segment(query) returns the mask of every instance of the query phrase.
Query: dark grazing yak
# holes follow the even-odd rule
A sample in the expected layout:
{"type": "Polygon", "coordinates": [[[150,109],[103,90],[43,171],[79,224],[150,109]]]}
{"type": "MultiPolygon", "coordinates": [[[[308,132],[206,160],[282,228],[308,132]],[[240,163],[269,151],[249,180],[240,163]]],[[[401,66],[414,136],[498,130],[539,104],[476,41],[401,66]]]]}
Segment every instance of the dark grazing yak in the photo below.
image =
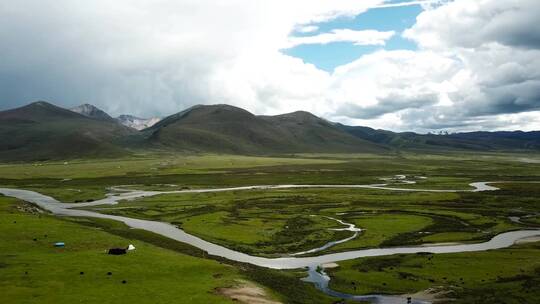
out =
{"type": "Polygon", "coordinates": [[[136,247],[131,244],[124,248],[112,248],[108,249],[107,253],[111,255],[122,255],[127,253],[127,252],[136,249],[134,248],[136,247]]]}
{"type": "Polygon", "coordinates": [[[114,248],[108,249],[108,252],[106,252],[110,255],[122,255],[127,253],[128,248],[127,247],[125,248],[114,248]]]}

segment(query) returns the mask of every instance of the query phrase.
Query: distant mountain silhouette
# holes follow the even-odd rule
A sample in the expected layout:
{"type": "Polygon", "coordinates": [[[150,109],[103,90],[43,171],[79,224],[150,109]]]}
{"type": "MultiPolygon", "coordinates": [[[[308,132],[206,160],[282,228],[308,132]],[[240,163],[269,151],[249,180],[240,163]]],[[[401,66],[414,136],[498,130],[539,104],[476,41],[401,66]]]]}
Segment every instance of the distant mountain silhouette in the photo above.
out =
{"type": "Polygon", "coordinates": [[[411,132],[396,133],[384,130],[376,130],[371,128],[358,126],[349,126],[337,124],[340,129],[359,138],[372,142],[392,147],[398,149],[421,150],[462,150],[485,151],[505,151],[528,150],[540,150],[540,131],[535,131],[531,132],[515,131],[481,132],[474,132],[447,134],[436,135],[434,134],[419,134],[411,132]]]}
{"type": "Polygon", "coordinates": [[[499,151],[540,150],[540,132],[474,132],[443,135],[421,134],[410,132],[399,133],[358,126],[349,126],[331,122],[304,111],[272,116],[257,116],[243,109],[228,105],[197,105],[168,117],[140,131],[125,126],[101,110],[91,105],[84,105],[71,110],[65,109],[40,100],[20,108],[0,112],[0,161],[60,159],[82,157],[113,157],[130,153],[135,150],[160,150],[186,152],[228,153],[262,155],[290,153],[387,153],[397,150],[436,151],[458,150],[479,151],[499,151]]]}

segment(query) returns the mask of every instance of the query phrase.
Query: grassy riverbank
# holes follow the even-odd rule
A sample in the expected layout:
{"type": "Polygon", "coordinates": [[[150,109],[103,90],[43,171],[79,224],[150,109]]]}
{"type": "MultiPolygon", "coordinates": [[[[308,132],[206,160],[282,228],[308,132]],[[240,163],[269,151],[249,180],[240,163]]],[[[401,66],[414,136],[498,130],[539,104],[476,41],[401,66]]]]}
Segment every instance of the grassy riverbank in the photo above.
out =
{"type": "Polygon", "coordinates": [[[31,189],[56,197],[63,202],[73,202],[99,199],[105,195],[106,189],[112,185],[136,185],[144,188],[167,187],[171,189],[187,187],[210,187],[292,183],[305,184],[356,184],[381,183],[380,177],[391,177],[397,174],[429,177],[425,179],[420,179],[416,185],[401,185],[406,187],[467,189],[470,182],[482,180],[534,180],[539,174],[538,165],[520,162],[521,155],[492,154],[482,155],[442,155],[401,154],[380,156],[367,154],[327,155],[312,154],[299,156],[289,155],[279,158],[220,155],[193,155],[148,154],[135,157],[109,160],[71,160],[67,162],[43,162],[0,165],[0,185],[31,189]]]}
{"type": "MultiPolygon", "coordinates": [[[[438,242],[476,242],[486,240],[499,233],[520,228],[526,226],[509,220],[511,216],[537,212],[539,207],[535,204],[535,194],[521,191],[521,196],[509,189],[490,193],[445,193],[409,192],[363,189],[315,189],[257,190],[191,194],[173,194],[150,197],[135,201],[124,202],[118,205],[94,207],[100,212],[131,217],[170,222],[191,233],[213,242],[248,253],[262,255],[273,255],[301,251],[319,247],[330,241],[349,237],[353,232],[331,230],[345,227],[326,217],[336,217],[364,229],[358,238],[330,248],[326,252],[386,246],[413,245],[438,242]]],[[[501,187],[515,187],[515,184],[501,184],[501,187]]]]}
{"type": "Polygon", "coordinates": [[[156,303],[171,303],[180,298],[189,299],[191,303],[224,303],[227,299],[214,293],[214,288],[234,285],[236,280],[242,277],[235,268],[205,259],[193,257],[157,247],[135,239],[118,237],[96,229],[83,226],[40,213],[32,207],[4,197],[0,199],[0,230],[2,235],[0,269],[0,302],[7,303],[156,303]],[[127,246],[132,242],[138,249],[124,256],[111,256],[106,254],[106,248],[127,246]],[[61,240],[66,243],[66,248],[54,248],[53,243],[61,240]]]}
{"type": "Polygon", "coordinates": [[[414,293],[431,288],[438,292],[440,298],[446,298],[451,303],[508,303],[531,304],[536,303],[540,297],[540,242],[519,245],[506,249],[470,253],[394,255],[385,257],[369,258],[340,262],[340,267],[326,271],[331,277],[330,287],[335,290],[355,294],[401,294],[414,293]]]}
{"type": "Polygon", "coordinates": [[[213,259],[198,249],[145,231],[130,229],[122,224],[112,221],[78,218],[62,219],[49,215],[30,205],[14,199],[0,196],[0,232],[2,236],[0,247],[0,303],[173,303],[178,301],[193,303],[235,303],[232,299],[219,294],[217,290],[246,285],[263,287],[266,294],[258,299],[291,303],[303,303],[307,299],[312,303],[328,303],[329,297],[322,296],[312,286],[300,281],[301,273],[273,271],[252,266],[213,259]],[[113,247],[123,247],[133,243],[137,249],[123,256],[111,256],[106,254],[106,249],[113,247]],[[52,245],[58,241],[65,242],[66,248],[56,248],[52,245]]]}
{"type": "MultiPolygon", "coordinates": [[[[215,193],[161,195],[111,206],[94,207],[99,212],[170,222],[193,234],[216,243],[251,254],[274,256],[310,249],[350,236],[351,232],[330,230],[344,227],[326,216],[340,219],[365,229],[357,239],[330,248],[326,252],[438,242],[477,242],[485,240],[500,232],[540,225],[540,187],[530,181],[540,181],[540,165],[520,162],[521,155],[501,154],[469,155],[435,155],[401,154],[380,156],[364,154],[331,155],[305,154],[279,157],[150,155],[103,161],[79,161],[0,165],[0,186],[35,190],[67,202],[89,201],[104,197],[110,186],[127,185],[135,189],[170,190],[252,185],[287,184],[359,184],[388,183],[393,187],[428,189],[470,189],[469,183],[477,181],[514,181],[496,184],[500,191],[475,193],[467,192],[453,193],[407,192],[366,189],[298,189],[239,191],[215,193]],[[400,173],[417,184],[404,184],[394,177],[400,173]],[[510,217],[519,217],[521,222],[512,221],[510,217]]],[[[95,303],[117,303],[130,302],[169,303],[181,299],[194,303],[226,303],[231,300],[218,294],[216,288],[230,287],[246,281],[264,288],[269,298],[286,303],[330,303],[337,300],[324,296],[310,285],[299,281],[305,272],[269,270],[215,259],[190,246],[110,221],[59,218],[39,213],[29,205],[0,196],[0,231],[2,235],[0,265],[0,301],[19,303],[78,302],[95,303]],[[103,253],[106,248],[124,246],[132,242],[138,249],[128,256],[112,257],[103,253]],[[65,241],[66,249],[52,248],[54,241],[65,241]]],[[[373,292],[396,293],[412,292],[439,286],[452,291],[451,296],[469,303],[478,300],[483,292],[511,303],[510,298],[529,300],[535,293],[524,287],[538,280],[538,245],[523,245],[515,248],[482,253],[433,256],[417,255],[355,260],[340,263],[341,267],[332,272],[332,287],[343,291],[357,293],[373,292]],[[501,263],[508,276],[486,270],[498,268],[501,263]],[[520,266],[525,260],[531,267],[520,266]],[[501,293],[508,289],[508,298],[501,293]]]]}

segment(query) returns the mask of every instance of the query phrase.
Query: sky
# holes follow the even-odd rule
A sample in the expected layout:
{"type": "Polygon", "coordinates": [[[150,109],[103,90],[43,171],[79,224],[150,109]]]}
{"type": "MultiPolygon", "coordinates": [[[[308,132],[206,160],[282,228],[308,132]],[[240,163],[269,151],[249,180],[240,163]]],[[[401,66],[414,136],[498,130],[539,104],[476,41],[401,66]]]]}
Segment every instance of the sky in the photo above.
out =
{"type": "Polygon", "coordinates": [[[256,114],[272,115],[301,110],[308,111],[332,121],[398,131],[435,132],[439,131],[506,130],[540,130],[540,28],[537,24],[540,8],[539,0],[276,0],[92,0],[0,0],[0,110],[18,107],[37,100],[45,100],[64,107],[71,107],[84,103],[94,104],[113,115],[130,114],[145,117],[170,115],[193,105],[225,103],[244,108],[256,114]]]}

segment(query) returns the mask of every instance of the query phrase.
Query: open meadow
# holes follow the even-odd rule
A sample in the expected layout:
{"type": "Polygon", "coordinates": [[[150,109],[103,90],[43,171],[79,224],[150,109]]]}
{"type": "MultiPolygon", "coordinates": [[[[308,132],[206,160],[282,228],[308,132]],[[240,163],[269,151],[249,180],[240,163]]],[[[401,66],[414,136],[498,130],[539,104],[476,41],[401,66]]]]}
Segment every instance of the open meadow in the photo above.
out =
{"type": "MultiPolygon", "coordinates": [[[[163,193],[108,205],[85,206],[79,208],[100,213],[168,223],[204,240],[250,255],[273,258],[309,251],[301,257],[372,248],[484,242],[501,233],[528,228],[540,228],[540,165],[522,161],[519,154],[400,154],[391,155],[349,154],[309,154],[269,157],[149,154],[115,160],[81,160],[0,165],[0,187],[32,190],[55,198],[64,203],[89,203],[105,198],[107,194],[133,190],[162,191],[183,191],[259,185],[315,185],[301,188],[235,190],[216,192],[163,193]],[[488,181],[500,190],[475,192],[470,183],[488,181]],[[317,188],[316,185],[375,185],[390,188],[317,188]]],[[[110,303],[152,295],[150,303],[232,303],[234,299],[244,303],[330,303],[340,300],[322,293],[310,283],[301,281],[306,275],[305,269],[273,270],[208,255],[200,249],[139,229],[132,229],[118,222],[88,217],[79,218],[57,217],[17,199],[0,197],[1,232],[4,236],[0,259],[0,301],[21,303],[92,302],[110,303]],[[134,244],[137,249],[124,256],[110,256],[104,253],[108,247],[134,244]],[[65,248],[54,248],[53,244],[59,241],[65,242],[65,248]]],[[[466,253],[393,255],[336,262],[339,267],[326,269],[333,290],[349,294],[411,294],[431,290],[442,299],[451,299],[452,303],[471,303],[487,295],[492,303],[533,303],[540,295],[537,286],[540,279],[540,243],[535,238],[506,249],[466,253]]]]}
{"type": "Polygon", "coordinates": [[[540,26],[540,0],[298,0],[294,1],[152,0],[103,1],[43,0],[19,1],[0,0],[0,304],[540,304],[540,26]]]}

